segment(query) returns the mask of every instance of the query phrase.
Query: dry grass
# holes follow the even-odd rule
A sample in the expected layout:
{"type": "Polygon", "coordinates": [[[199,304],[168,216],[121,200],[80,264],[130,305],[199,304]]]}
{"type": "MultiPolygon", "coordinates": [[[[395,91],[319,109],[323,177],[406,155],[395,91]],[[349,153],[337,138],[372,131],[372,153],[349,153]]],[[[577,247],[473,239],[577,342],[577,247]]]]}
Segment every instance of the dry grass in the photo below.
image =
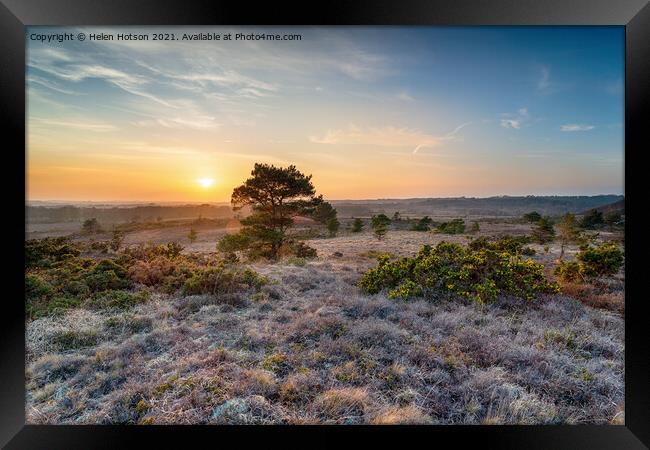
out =
{"type": "MultiPolygon", "coordinates": [[[[148,423],[205,424],[357,423],[390,424],[438,423],[443,424],[502,424],[621,423],[624,398],[624,323],[620,315],[588,306],[564,294],[523,305],[504,299],[483,307],[456,301],[390,300],[383,295],[363,296],[355,285],[360,275],[375,260],[354,253],[348,237],[309,241],[309,245],[319,248],[320,257],[299,266],[287,263],[250,265],[271,280],[259,293],[232,303],[205,296],[181,298],[158,294],[128,311],[97,311],[73,310],[56,318],[43,318],[27,323],[27,423],[66,424],[148,423]],[[68,331],[88,340],[69,340],[75,345],[61,346],[61,336],[68,331]],[[329,255],[339,250],[343,257],[329,255]]],[[[365,248],[400,254],[438,237],[427,233],[394,232],[380,243],[362,235],[365,248]]]]}

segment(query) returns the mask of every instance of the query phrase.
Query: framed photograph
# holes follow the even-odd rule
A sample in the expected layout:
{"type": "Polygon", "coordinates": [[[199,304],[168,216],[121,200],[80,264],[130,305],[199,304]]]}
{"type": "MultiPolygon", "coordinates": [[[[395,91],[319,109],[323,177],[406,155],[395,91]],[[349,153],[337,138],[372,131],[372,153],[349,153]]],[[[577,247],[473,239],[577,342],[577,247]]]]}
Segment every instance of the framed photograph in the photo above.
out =
{"type": "Polygon", "coordinates": [[[1,444],[9,448],[121,448],[187,445],[188,438],[222,442],[225,436],[243,442],[256,438],[332,444],[360,433],[365,439],[416,438],[492,448],[649,448],[648,344],[642,280],[644,232],[638,175],[648,101],[650,8],[644,0],[559,2],[460,1],[348,2],[323,6],[240,5],[230,2],[1,0],[1,90],[5,132],[10,223],[24,210],[25,223],[8,232],[7,283],[3,315],[1,444]]]}

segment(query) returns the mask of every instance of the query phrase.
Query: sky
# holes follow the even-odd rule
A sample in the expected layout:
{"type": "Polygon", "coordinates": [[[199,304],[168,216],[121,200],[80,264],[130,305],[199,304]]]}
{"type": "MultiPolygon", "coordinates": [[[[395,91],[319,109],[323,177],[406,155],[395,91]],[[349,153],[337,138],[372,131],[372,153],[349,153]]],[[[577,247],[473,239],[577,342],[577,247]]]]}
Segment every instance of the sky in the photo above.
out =
{"type": "Polygon", "coordinates": [[[624,181],[624,27],[298,27],[157,27],[68,28],[28,27],[27,32],[27,199],[67,201],[163,201],[228,202],[233,189],[249,176],[255,161],[296,168],[312,176],[317,192],[329,199],[354,199],[518,195],[575,195],[622,194],[624,181]],[[199,32],[301,34],[300,41],[95,41],[41,41],[30,39],[31,34],[64,33],[174,33],[176,37],[199,32]]]}

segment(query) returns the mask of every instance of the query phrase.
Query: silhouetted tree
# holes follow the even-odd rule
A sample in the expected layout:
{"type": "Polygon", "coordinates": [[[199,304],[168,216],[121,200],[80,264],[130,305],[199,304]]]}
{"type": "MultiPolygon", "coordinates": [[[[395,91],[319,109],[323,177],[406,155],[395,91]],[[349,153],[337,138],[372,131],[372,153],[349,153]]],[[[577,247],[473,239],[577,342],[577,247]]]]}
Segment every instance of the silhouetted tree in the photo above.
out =
{"type": "Polygon", "coordinates": [[[292,165],[286,168],[265,164],[256,163],[250,177],[240,186],[234,189],[231,199],[233,210],[237,211],[247,206],[251,208],[252,214],[240,221],[243,227],[240,233],[243,237],[236,240],[230,237],[231,243],[236,241],[262,256],[276,259],[280,248],[285,241],[286,232],[294,223],[293,218],[299,215],[312,216],[316,207],[323,202],[322,196],[316,197],[311,175],[307,176],[299,171],[292,165]]]}

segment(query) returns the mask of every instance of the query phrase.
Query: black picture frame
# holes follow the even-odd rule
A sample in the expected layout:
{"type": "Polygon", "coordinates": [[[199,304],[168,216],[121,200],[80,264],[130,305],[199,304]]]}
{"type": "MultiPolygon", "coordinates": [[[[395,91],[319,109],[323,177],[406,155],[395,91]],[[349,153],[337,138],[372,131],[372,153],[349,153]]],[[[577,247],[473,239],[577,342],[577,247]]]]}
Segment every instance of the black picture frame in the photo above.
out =
{"type": "Polygon", "coordinates": [[[454,446],[473,443],[484,448],[602,448],[621,449],[648,448],[650,442],[649,347],[645,324],[647,320],[643,287],[643,252],[641,164],[645,127],[642,117],[648,117],[650,77],[650,6],[646,0],[584,0],[567,2],[559,0],[457,0],[453,2],[440,0],[375,0],[292,4],[268,2],[257,5],[235,1],[112,0],[0,0],[0,112],[3,131],[5,170],[3,177],[3,192],[10,216],[3,221],[11,226],[3,237],[11,253],[5,256],[5,287],[2,294],[0,361],[0,444],[9,449],[28,448],[147,448],[187,445],[188,439],[202,439],[210,445],[225,445],[229,437],[239,445],[255,439],[287,445],[293,439],[305,446],[330,446],[360,433],[364,439],[408,439],[413,443],[417,437],[429,445],[441,445],[440,437],[454,446]],[[16,221],[24,207],[25,197],[19,187],[25,180],[25,26],[37,25],[222,25],[234,25],[467,25],[608,25],[625,27],[626,45],[625,108],[626,306],[625,339],[625,425],[587,426],[482,426],[318,427],[87,426],[47,426],[25,425],[25,341],[24,304],[18,300],[23,294],[24,227],[16,221]]]}

